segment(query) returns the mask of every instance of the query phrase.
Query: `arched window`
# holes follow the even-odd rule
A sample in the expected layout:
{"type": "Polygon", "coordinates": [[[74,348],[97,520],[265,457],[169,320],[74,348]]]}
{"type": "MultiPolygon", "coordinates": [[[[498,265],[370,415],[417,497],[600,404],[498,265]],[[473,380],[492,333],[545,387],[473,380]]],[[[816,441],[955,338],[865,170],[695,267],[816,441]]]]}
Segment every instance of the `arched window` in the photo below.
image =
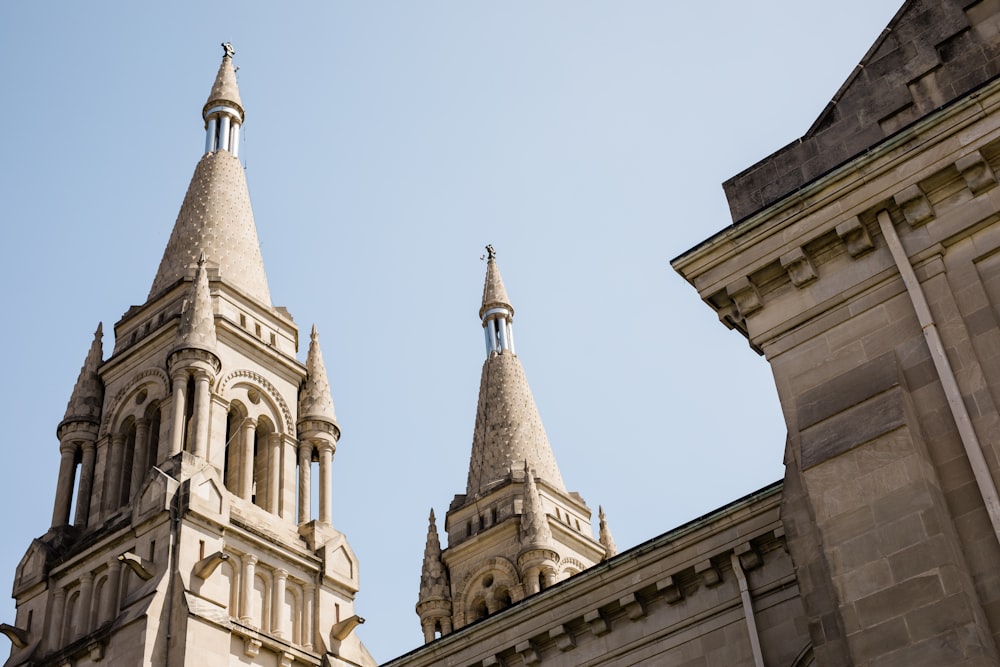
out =
{"type": "Polygon", "coordinates": [[[470,622],[485,618],[488,614],[488,609],[484,598],[480,597],[473,601],[470,611],[470,622]]]}
{"type": "Polygon", "coordinates": [[[148,439],[146,445],[146,466],[147,470],[160,463],[159,458],[159,440],[161,421],[161,405],[157,403],[150,406],[147,412],[147,418],[149,425],[148,439]]]}
{"type": "Polygon", "coordinates": [[[136,439],[136,422],[130,418],[124,426],[125,431],[124,436],[122,457],[121,462],[118,506],[124,505],[128,503],[130,499],[131,491],[132,474],[135,457],[136,439]]]}
{"type": "Polygon", "coordinates": [[[269,462],[270,458],[271,436],[275,430],[273,424],[265,417],[259,417],[255,433],[253,473],[254,477],[253,486],[253,503],[265,509],[269,508],[270,475],[280,474],[278,470],[270,470],[269,462]]]}
{"type": "Polygon", "coordinates": [[[196,388],[194,378],[189,375],[187,383],[184,426],[185,432],[183,449],[192,453],[193,449],[195,435],[194,430],[195,396],[196,388]]]}

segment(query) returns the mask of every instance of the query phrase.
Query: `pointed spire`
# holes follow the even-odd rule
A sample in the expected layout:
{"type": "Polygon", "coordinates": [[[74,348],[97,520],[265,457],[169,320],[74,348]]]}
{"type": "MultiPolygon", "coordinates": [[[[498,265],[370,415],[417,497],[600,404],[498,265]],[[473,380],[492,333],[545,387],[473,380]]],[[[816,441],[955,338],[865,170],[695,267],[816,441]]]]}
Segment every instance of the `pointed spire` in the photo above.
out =
{"type": "Polygon", "coordinates": [[[207,101],[203,108],[203,116],[207,121],[214,107],[227,106],[234,108],[239,114],[241,122],[243,117],[243,108],[236,77],[236,69],[233,64],[232,57],[236,54],[231,44],[226,42],[222,44],[224,55],[207,101]]]}
{"type": "Polygon", "coordinates": [[[212,305],[205,255],[202,253],[199,257],[194,279],[190,288],[182,310],[177,339],[177,348],[195,348],[215,352],[217,342],[214,313],[212,305]]]}
{"type": "Polygon", "coordinates": [[[239,129],[244,117],[231,60],[231,51],[227,50],[204,112],[207,130],[206,151],[195,170],[149,293],[150,300],[171,288],[186,276],[190,266],[202,252],[216,261],[220,280],[268,306],[271,301],[243,167],[237,157],[239,129]]]}
{"type": "Polygon", "coordinates": [[[617,554],[617,548],[606,520],[606,516],[602,506],[599,505],[599,541],[601,545],[605,547],[605,558],[611,558],[617,554]]]}
{"type": "Polygon", "coordinates": [[[521,521],[521,538],[522,550],[535,547],[549,547],[552,542],[552,534],[541,501],[533,473],[528,464],[524,463],[525,502],[524,511],[521,521]]]}
{"type": "Polygon", "coordinates": [[[485,312],[494,307],[501,307],[508,310],[511,318],[513,314],[513,309],[503,283],[496,261],[496,252],[490,243],[486,247],[488,259],[487,264],[487,271],[483,294],[482,305],[479,316],[483,318],[485,312]]]}
{"type": "Polygon", "coordinates": [[[450,598],[450,591],[447,576],[441,558],[441,549],[437,530],[435,516],[432,508],[429,517],[429,523],[420,582],[419,601],[425,601],[431,599],[450,598]]]}
{"type": "Polygon", "coordinates": [[[78,421],[87,421],[95,423],[99,423],[103,406],[104,386],[98,374],[98,370],[103,361],[103,324],[99,323],[89,350],[68,403],[63,422],[78,421]]]}
{"type": "Polygon", "coordinates": [[[486,339],[486,346],[487,356],[497,353],[514,352],[512,325],[514,311],[506,291],[495,259],[496,253],[492,245],[486,245],[488,257],[486,278],[484,285],[482,305],[479,312],[486,339]]]}
{"type": "Polygon", "coordinates": [[[320,347],[317,329],[314,324],[311,333],[311,338],[306,363],[307,374],[300,392],[298,412],[300,421],[307,419],[336,423],[336,419],[330,387],[320,347]]]}
{"type": "Polygon", "coordinates": [[[486,333],[487,359],[483,366],[467,488],[468,497],[480,495],[494,485],[508,478],[511,472],[527,463],[539,476],[558,490],[565,492],[565,488],[522,366],[513,349],[512,319],[513,313],[497,267],[492,246],[486,246],[489,256],[481,315],[486,333]]]}

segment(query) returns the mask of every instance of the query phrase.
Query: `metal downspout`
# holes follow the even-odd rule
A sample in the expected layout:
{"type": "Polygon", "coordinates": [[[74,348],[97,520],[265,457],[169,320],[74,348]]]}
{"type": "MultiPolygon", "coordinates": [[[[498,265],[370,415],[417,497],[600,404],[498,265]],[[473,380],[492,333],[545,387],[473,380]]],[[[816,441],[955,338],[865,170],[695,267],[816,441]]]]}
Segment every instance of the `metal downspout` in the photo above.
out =
{"type": "Polygon", "coordinates": [[[913,268],[896,232],[888,211],[882,210],[877,213],[877,220],[911,300],[954,419],[993,529],[996,538],[1000,543],[1000,497],[982,451],[982,447],[974,429],[944,347],[924,294],[913,268]]]}
{"type": "Polygon", "coordinates": [[[759,635],[757,629],[748,582],[739,559],[736,553],[731,553],[731,559],[732,567],[738,581],[745,619],[753,656],[755,667],[765,667],[761,649],[759,635]]]}

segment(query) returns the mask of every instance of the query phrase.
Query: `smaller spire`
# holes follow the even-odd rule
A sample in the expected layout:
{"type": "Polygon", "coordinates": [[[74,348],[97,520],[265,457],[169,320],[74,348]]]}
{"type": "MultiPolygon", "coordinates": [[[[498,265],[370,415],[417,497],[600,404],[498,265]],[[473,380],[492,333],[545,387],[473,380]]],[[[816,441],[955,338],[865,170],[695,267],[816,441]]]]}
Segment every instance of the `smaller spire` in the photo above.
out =
{"type": "Polygon", "coordinates": [[[429,523],[420,582],[419,600],[424,601],[432,599],[446,599],[450,597],[450,590],[445,570],[441,558],[441,548],[437,530],[434,510],[430,509],[429,523]]]}
{"type": "Polygon", "coordinates": [[[72,393],[64,416],[63,423],[74,421],[87,421],[99,423],[102,411],[104,392],[103,384],[98,374],[98,370],[103,361],[103,324],[99,322],[92,343],[80,372],[72,393]]]}
{"type": "Polygon", "coordinates": [[[484,285],[482,304],[479,313],[486,338],[487,356],[497,353],[509,352],[514,353],[512,322],[514,311],[504,286],[496,261],[496,251],[489,243],[486,247],[488,257],[486,277],[484,285]]]}
{"type": "Polygon", "coordinates": [[[599,542],[605,549],[605,559],[613,557],[617,554],[617,548],[606,520],[606,516],[602,506],[599,505],[599,542]]]}
{"type": "Polygon", "coordinates": [[[534,476],[527,462],[525,462],[524,469],[525,499],[525,507],[521,522],[521,541],[523,550],[541,547],[548,547],[552,542],[553,538],[537,487],[534,476]]]}
{"type": "Polygon", "coordinates": [[[203,117],[207,131],[205,152],[227,151],[234,156],[238,155],[239,129],[243,122],[245,116],[239,92],[236,75],[237,70],[232,61],[235,51],[229,42],[222,43],[224,55],[207,101],[203,108],[203,117]]]}
{"type": "Polygon", "coordinates": [[[336,424],[336,417],[329,382],[320,347],[317,328],[314,324],[311,331],[311,338],[306,363],[307,374],[300,392],[298,409],[300,421],[307,419],[324,421],[336,424]]]}
{"type": "Polygon", "coordinates": [[[479,316],[483,318],[486,311],[494,307],[503,307],[507,309],[511,317],[513,316],[513,309],[503,283],[496,261],[496,250],[489,244],[485,247],[487,251],[487,271],[483,294],[482,305],[479,316]]]}
{"type": "Polygon", "coordinates": [[[215,352],[217,341],[214,314],[211,299],[211,295],[206,265],[207,261],[205,256],[202,252],[199,257],[194,279],[188,295],[182,308],[181,319],[179,326],[176,348],[195,348],[215,352]]]}

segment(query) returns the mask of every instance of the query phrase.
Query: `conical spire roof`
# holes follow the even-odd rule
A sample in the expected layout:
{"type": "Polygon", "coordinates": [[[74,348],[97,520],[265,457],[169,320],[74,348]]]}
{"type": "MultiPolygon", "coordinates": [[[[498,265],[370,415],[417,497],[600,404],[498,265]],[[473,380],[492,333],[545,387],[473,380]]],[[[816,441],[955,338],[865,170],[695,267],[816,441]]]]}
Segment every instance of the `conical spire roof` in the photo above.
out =
{"type": "Polygon", "coordinates": [[[215,352],[217,337],[205,256],[203,254],[199,257],[194,279],[182,310],[178,333],[177,347],[202,349],[215,352]]]}
{"type": "Polygon", "coordinates": [[[231,45],[224,43],[225,54],[220,65],[218,72],[207,101],[203,109],[203,115],[207,114],[208,110],[215,106],[223,104],[236,107],[242,116],[243,108],[238,87],[235,68],[232,61],[233,52],[231,45]]]}
{"type": "Polygon", "coordinates": [[[522,549],[525,549],[550,546],[552,542],[552,535],[544,509],[542,505],[533,473],[529,465],[525,462],[524,469],[525,501],[524,510],[521,520],[521,539],[522,549]]]}
{"type": "Polygon", "coordinates": [[[102,340],[103,336],[103,325],[99,324],[95,332],[92,343],[80,372],[72,393],[64,416],[63,423],[74,421],[86,421],[99,423],[102,410],[104,394],[104,386],[98,374],[98,370],[103,360],[102,340]]]}
{"type": "Polygon", "coordinates": [[[487,270],[483,293],[482,306],[479,313],[481,319],[490,308],[499,306],[506,307],[512,316],[514,312],[502,280],[495,258],[495,252],[491,245],[486,246],[488,254],[487,270]]]}
{"type": "Polygon", "coordinates": [[[320,347],[317,330],[314,324],[311,333],[311,338],[306,363],[307,374],[300,392],[298,411],[300,420],[307,419],[314,419],[336,423],[336,417],[328,378],[320,347]]]}
{"type": "Polygon", "coordinates": [[[429,523],[421,574],[419,600],[423,600],[449,598],[450,590],[447,575],[442,562],[440,545],[434,512],[432,508],[429,517],[429,523]]]}
{"type": "Polygon", "coordinates": [[[599,542],[605,549],[605,558],[609,558],[617,554],[617,548],[608,525],[603,507],[599,505],[599,542]]]}
{"type": "MultiPolygon", "coordinates": [[[[516,355],[508,350],[500,354],[490,353],[483,365],[466,494],[471,498],[481,494],[510,475],[511,471],[528,464],[537,476],[564,493],[564,484],[521,363],[516,355]]],[[[491,247],[485,283],[482,313],[496,305],[503,305],[512,311],[491,247]]]]}
{"type": "MultiPolygon", "coordinates": [[[[149,299],[154,298],[187,276],[196,260],[203,252],[217,264],[220,279],[268,306],[271,301],[244,171],[239,159],[229,151],[219,150],[206,153],[196,167],[149,293],[149,299]]],[[[208,103],[222,101],[239,105],[240,100],[231,58],[228,54],[224,57],[208,103]]]]}

